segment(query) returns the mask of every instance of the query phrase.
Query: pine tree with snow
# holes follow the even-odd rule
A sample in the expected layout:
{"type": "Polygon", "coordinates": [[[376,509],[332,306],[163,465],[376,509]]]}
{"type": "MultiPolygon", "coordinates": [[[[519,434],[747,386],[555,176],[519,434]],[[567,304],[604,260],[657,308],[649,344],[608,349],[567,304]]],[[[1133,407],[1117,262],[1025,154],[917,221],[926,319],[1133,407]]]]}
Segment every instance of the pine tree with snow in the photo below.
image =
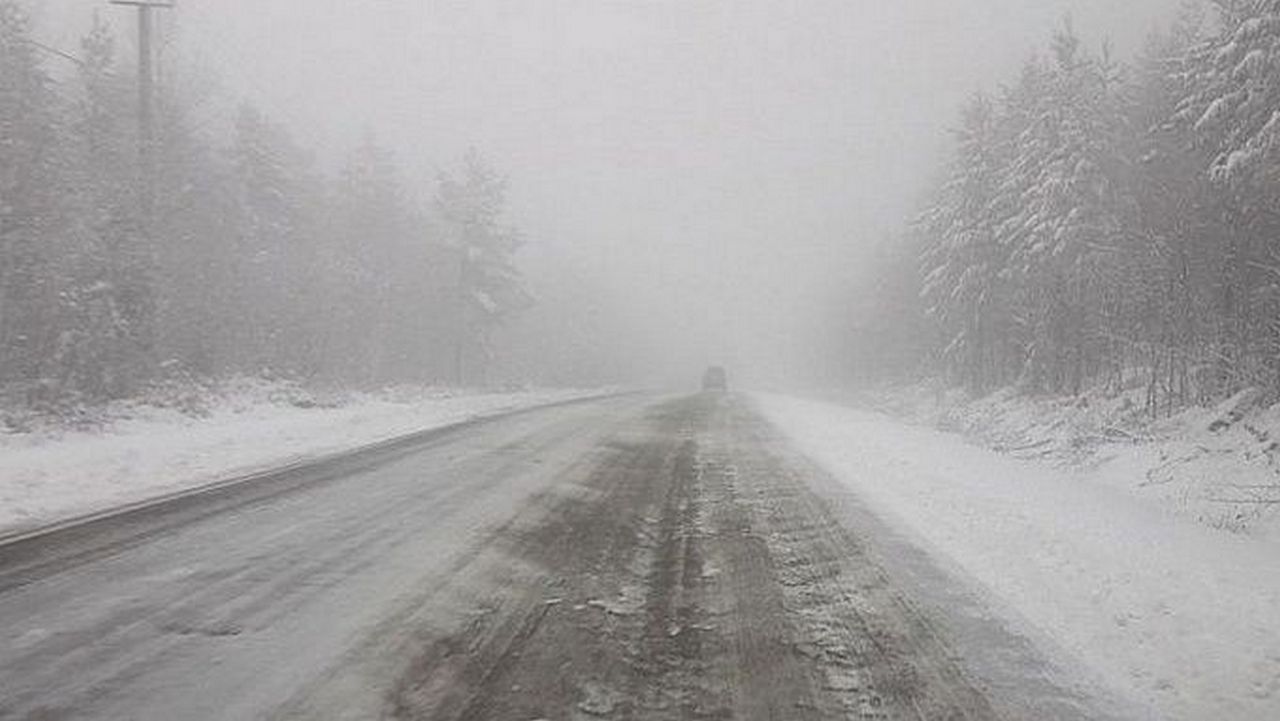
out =
{"type": "Polygon", "coordinates": [[[53,360],[59,389],[92,400],[121,397],[135,391],[145,379],[149,339],[153,336],[154,260],[138,219],[136,141],[131,131],[133,102],[130,84],[117,72],[113,35],[96,13],[91,30],[81,42],[81,61],[78,67],[79,97],[67,135],[75,171],[74,192],[67,197],[76,205],[70,211],[74,216],[73,251],[64,255],[67,268],[66,286],[61,295],[63,313],[58,346],[53,360]]]}
{"type": "Polygon", "coordinates": [[[923,255],[926,275],[923,292],[929,313],[944,327],[948,337],[943,353],[951,366],[958,368],[964,383],[978,392],[1003,383],[1005,366],[1000,339],[1007,337],[1008,325],[1007,285],[1002,277],[1009,256],[998,235],[1001,175],[1006,162],[995,105],[988,99],[979,95],[964,110],[960,127],[955,133],[957,148],[946,177],[929,209],[922,216],[920,226],[930,243],[923,255]]]}
{"type": "Polygon", "coordinates": [[[1194,50],[1188,71],[1195,85],[1178,110],[1178,119],[1192,124],[1201,142],[1212,154],[1210,172],[1216,180],[1229,183],[1246,183],[1256,180],[1274,182],[1278,179],[1275,160],[1280,156],[1280,0],[1219,0],[1216,4],[1220,10],[1223,32],[1194,50]]]}
{"type": "Polygon", "coordinates": [[[363,384],[374,384],[384,379],[389,356],[388,345],[395,330],[391,322],[393,280],[398,248],[406,236],[404,195],[393,156],[369,133],[348,157],[340,178],[333,188],[333,214],[327,271],[332,275],[333,286],[327,308],[333,315],[326,354],[340,364],[343,376],[360,378],[363,384]]]}
{"type": "Polygon", "coordinates": [[[0,384],[14,384],[29,394],[38,395],[58,339],[56,311],[60,289],[53,242],[62,236],[66,215],[62,206],[66,167],[61,144],[63,129],[53,82],[44,70],[31,41],[29,20],[21,5],[13,0],[0,0],[0,384]]]}
{"type": "Polygon", "coordinates": [[[315,285],[315,242],[310,214],[315,211],[317,184],[311,174],[310,160],[282,128],[248,105],[240,107],[228,156],[234,178],[237,231],[234,275],[229,279],[237,289],[227,301],[237,308],[235,338],[227,340],[240,354],[240,363],[276,373],[305,374],[316,370],[316,317],[306,309],[320,298],[315,285]]]}
{"type": "Polygon", "coordinates": [[[1227,236],[1216,207],[1215,191],[1204,169],[1204,154],[1196,148],[1192,131],[1181,123],[1169,122],[1192,85],[1188,71],[1190,53],[1204,41],[1206,20],[1201,6],[1189,3],[1169,29],[1152,34],[1135,62],[1132,77],[1125,90],[1125,113],[1137,134],[1134,195],[1137,212],[1128,229],[1131,243],[1141,249],[1141,263],[1128,269],[1126,306],[1112,321],[1112,389],[1132,383],[1134,373],[1146,373],[1146,411],[1154,415],[1198,399],[1205,389],[1195,388],[1194,375],[1211,351],[1205,339],[1212,337],[1215,317],[1212,289],[1219,279],[1220,240],[1227,236]]]}
{"type": "Polygon", "coordinates": [[[1116,287],[1117,260],[1123,255],[1125,216],[1131,208],[1125,183],[1128,172],[1123,119],[1116,106],[1116,73],[1106,58],[1093,58],[1080,51],[1080,42],[1069,24],[1054,37],[1051,62],[1027,90],[1027,121],[1016,140],[1009,182],[1018,199],[1018,207],[1001,229],[1011,249],[1010,272],[1015,284],[1022,290],[1032,332],[1023,381],[1033,388],[1078,391],[1100,352],[1094,329],[1110,288],[1116,287]]]}
{"type": "Polygon", "coordinates": [[[483,380],[485,367],[491,353],[490,334],[514,313],[531,303],[514,262],[514,254],[520,246],[519,234],[503,222],[506,198],[506,183],[474,149],[467,152],[457,173],[441,175],[436,198],[437,210],[445,225],[457,268],[454,319],[456,326],[454,341],[454,381],[461,384],[473,378],[483,380]]]}
{"type": "Polygon", "coordinates": [[[1189,90],[1174,115],[1174,122],[1191,130],[1197,147],[1209,158],[1205,171],[1215,184],[1220,202],[1218,210],[1226,222],[1217,292],[1218,337],[1216,344],[1215,383],[1223,394],[1257,383],[1280,383],[1280,240],[1280,170],[1280,28],[1280,0],[1221,0],[1216,3],[1222,31],[1190,51],[1184,76],[1189,90]]]}

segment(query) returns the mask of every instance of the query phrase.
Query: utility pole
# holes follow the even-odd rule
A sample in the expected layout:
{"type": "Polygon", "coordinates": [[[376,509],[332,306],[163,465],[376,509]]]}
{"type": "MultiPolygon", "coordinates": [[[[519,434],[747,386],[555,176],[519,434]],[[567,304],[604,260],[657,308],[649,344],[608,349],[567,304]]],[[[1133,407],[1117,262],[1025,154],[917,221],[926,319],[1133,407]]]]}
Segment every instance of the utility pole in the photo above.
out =
{"type": "Polygon", "coordinates": [[[138,14],[138,217],[138,229],[136,265],[126,277],[124,283],[132,297],[124,312],[127,319],[140,368],[152,369],[155,359],[155,332],[156,310],[153,274],[155,270],[155,193],[156,189],[154,99],[153,11],[160,8],[173,8],[176,0],[109,0],[110,4],[136,7],[138,14]]]}
{"type": "Polygon", "coordinates": [[[160,8],[173,8],[176,0],[109,0],[110,4],[136,7],[138,12],[138,96],[140,203],[143,226],[150,234],[154,205],[155,184],[154,149],[155,138],[154,123],[154,58],[152,36],[153,32],[153,10],[160,8]]]}

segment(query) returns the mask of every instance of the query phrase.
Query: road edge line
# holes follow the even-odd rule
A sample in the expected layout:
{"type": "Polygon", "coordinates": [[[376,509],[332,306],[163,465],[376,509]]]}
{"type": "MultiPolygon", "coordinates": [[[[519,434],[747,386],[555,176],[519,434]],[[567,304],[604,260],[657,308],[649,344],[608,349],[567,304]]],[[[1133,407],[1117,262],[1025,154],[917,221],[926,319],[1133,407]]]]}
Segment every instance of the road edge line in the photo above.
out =
{"type": "Polygon", "coordinates": [[[90,524],[139,512],[156,510],[166,505],[257,483],[265,483],[285,475],[328,464],[375,454],[399,446],[429,441],[474,426],[532,412],[638,394],[638,390],[621,390],[546,402],[533,405],[484,413],[444,424],[408,432],[345,449],[308,457],[242,474],[215,480],[195,486],[175,490],[116,506],[68,517],[28,529],[0,533],[0,549],[90,524]]]}

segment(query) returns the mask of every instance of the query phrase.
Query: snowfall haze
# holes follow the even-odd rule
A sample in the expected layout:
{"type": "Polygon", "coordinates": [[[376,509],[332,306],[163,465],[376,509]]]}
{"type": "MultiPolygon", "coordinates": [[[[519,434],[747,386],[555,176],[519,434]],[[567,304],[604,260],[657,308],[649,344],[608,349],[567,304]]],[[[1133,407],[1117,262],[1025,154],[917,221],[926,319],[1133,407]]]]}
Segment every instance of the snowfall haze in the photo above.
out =
{"type": "Polygon", "coordinates": [[[1033,719],[1037,721],[1280,720],[1280,103],[1280,0],[0,0],[0,717],[117,719],[376,718],[485,719],[1033,719]]]}
{"type": "MultiPolygon", "coordinates": [[[[908,219],[945,150],[958,107],[974,92],[996,88],[1069,17],[1091,49],[1107,43],[1129,55],[1154,27],[1171,19],[1179,0],[1011,0],[868,2],[862,0],[647,2],[456,2],[300,0],[186,0],[165,22],[164,68],[204,79],[199,114],[210,126],[227,120],[244,100],[281,122],[329,168],[368,133],[390,148],[410,186],[424,188],[469,146],[481,150],[509,179],[512,221],[526,240],[519,259],[539,304],[504,333],[506,375],[550,382],[693,382],[704,365],[729,365],[735,378],[772,384],[821,380],[844,370],[839,355],[869,253],[908,219]]],[[[43,0],[33,6],[39,37],[53,47],[74,49],[93,10],[112,23],[125,46],[132,40],[132,15],[97,0],[43,0]]]]}

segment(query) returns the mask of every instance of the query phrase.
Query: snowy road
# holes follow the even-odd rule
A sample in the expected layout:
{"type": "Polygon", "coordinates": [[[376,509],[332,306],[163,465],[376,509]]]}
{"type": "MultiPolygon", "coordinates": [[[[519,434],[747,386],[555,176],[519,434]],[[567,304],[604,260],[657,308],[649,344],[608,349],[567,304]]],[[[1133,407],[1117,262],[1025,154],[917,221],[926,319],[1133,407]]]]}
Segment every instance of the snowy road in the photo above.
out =
{"type": "Polygon", "coordinates": [[[744,398],[706,395],[688,398],[616,397],[516,414],[242,488],[0,548],[0,718],[184,719],[319,718],[527,719],[618,718],[1102,719],[1131,717],[1055,652],[1016,628],[970,583],[898,536],[764,423],[744,398]]]}

